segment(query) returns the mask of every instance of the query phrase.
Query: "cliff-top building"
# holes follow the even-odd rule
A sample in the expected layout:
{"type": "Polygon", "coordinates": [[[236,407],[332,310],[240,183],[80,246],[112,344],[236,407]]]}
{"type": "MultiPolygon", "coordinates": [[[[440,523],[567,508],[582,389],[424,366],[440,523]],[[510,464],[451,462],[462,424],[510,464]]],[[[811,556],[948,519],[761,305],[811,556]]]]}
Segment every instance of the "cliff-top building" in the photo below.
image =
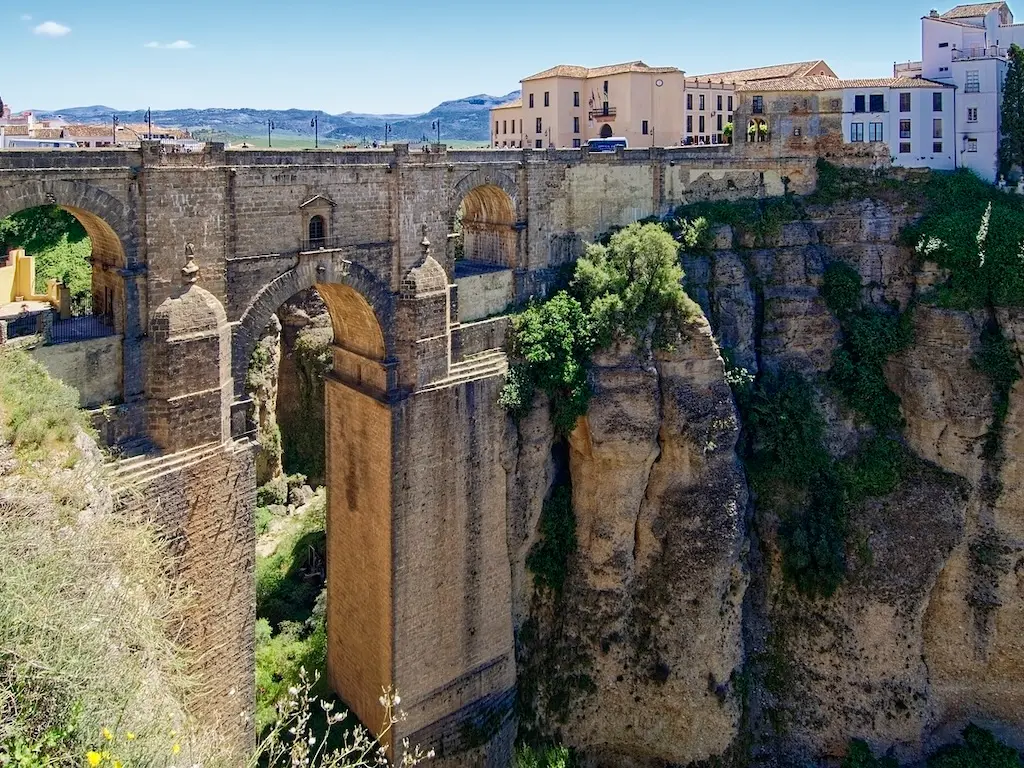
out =
{"type": "Polygon", "coordinates": [[[675,67],[651,67],[640,60],[626,63],[594,68],[568,65],[556,66],[522,79],[522,99],[491,110],[491,148],[512,148],[579,147],[592,138],[625,137],[631,147],[680,145],[682,139],[683,107],[683,72],[675,67]]]}

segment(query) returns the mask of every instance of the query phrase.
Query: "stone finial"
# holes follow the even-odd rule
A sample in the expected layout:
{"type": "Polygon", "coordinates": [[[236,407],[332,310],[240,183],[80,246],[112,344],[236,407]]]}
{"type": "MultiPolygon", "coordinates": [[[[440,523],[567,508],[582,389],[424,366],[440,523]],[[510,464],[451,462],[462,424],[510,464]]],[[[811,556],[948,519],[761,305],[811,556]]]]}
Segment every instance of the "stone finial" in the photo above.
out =
{"type": "Polygon", "coordinates": [[[426,259],[430,254],[431,244],[427,235],[427,224],[422,224],[422,231],[423,237],[420,244],[424,259],[426,259]]]}
{"type": "Polygon", "coordinates": [[[193,243],[187,242],[185,246],[185,258],[186,262],[181,271],[185,283],[189,285],[194,284],[198,281],[200,269],[195,263],[195,247],[193,243]]]}

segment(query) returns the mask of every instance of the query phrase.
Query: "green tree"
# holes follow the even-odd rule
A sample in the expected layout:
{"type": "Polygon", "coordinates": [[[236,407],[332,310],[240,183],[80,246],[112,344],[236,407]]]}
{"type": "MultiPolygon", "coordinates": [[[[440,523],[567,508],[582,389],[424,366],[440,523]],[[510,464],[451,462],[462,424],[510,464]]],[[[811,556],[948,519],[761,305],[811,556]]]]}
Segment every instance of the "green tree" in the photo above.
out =
{"type": "Polygon", "coordinates": [[[1013,43],[1009,50],[1009,64],[1004,84],[1003,101],[1001,109],[1001,138],[999,150],[1000,172],[1005,174],[1016,166],[1024,168],[1024,49],[1013,43]]]}
{"type": "Polygon", "coordinates": [[[617,337],[632,337],[641,348],[668,348],[682,325],[699,311],[682,288],[683,271],[678,262],[679,243],[661,225],[636,223],[612,235],[608,245],[592,244],[578,262],[571,286],[592,318],[596,340],[599,346],[607,346],[617,337]]]}

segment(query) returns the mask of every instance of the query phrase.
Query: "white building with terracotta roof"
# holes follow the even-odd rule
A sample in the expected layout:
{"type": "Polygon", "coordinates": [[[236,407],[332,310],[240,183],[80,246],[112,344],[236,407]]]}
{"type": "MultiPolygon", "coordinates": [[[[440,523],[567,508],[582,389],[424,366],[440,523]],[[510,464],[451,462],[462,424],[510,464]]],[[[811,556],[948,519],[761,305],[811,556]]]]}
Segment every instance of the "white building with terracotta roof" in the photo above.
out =
{"type": "Polygon", "coordinates": [[[814,60],[705,74],[684,77],[685,97],[683,139],[684,144],[715,144],[724,142],[725,126],[733,122],[737,86],[745,83],[808,76],[838,76],[824,60],[814,60]]]}
{"type": "Polygon", "coordinates": [[[953,140],[956,89],[952,84],[918,78],[841,79],[827,76],[809,76],[750,82],[737,85],[739,104],[737,112],[736,141],[748,144],[767,144],[772,153],[782,155],[809,154],[827,158],[858,157],[882,164],[889,162],[896,166],[953,170],[956,166],[956,154],[953,140]]]}
{"type": "Polygon", "coordinates": [[[631,147],[672,146],[682,143],[684,73],[675,67],[651,67],[640,60],[621,64],[594,68],[568,65],[559,65],[522,79],[522,95],[521,100],[491,109],[491,148],[512,148],[579,147],[592,138],[625,137],[631,147]]]}

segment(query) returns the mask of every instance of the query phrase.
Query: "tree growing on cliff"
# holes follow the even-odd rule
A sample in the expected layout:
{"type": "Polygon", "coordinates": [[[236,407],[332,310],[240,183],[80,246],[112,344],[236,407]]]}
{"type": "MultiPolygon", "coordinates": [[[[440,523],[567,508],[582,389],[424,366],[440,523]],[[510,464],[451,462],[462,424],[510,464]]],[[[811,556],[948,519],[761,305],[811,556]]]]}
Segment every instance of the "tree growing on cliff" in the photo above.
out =
{"type": "Polygon", "coordinates": [[[632,337],[639,349],[668,348],[682,326],[699,312],[682,287],[684,273],[678,262],[679,243],[660,225],[635,223],[613,235],[607,246],[596,243],[588,246],[585,256],[578,261],[571,287],[591,316],[598,346],[608,346],[618,337],[632,337]]]}
{"type": "Polygon", "coordinates": [[[1001,113],[1001,138],[999,150],[1000,173],[1006,174],[1015,167],[1024,168],[1024,49],[1013,43],[1009,50],[1009,64],[1004,83],[1001,113]]]}

